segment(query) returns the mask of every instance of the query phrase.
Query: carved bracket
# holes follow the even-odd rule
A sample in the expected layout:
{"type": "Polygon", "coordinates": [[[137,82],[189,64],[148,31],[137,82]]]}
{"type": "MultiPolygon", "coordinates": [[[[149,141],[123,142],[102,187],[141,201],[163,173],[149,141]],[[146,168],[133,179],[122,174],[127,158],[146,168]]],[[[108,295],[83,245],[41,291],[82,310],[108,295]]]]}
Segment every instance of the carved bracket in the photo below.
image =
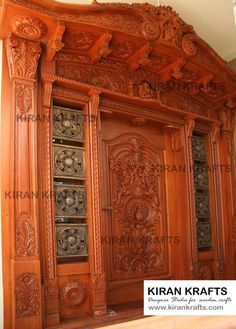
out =
{"type": "Polygon", "coordinates": [[[128,63],[130,71],[134,71],[138,69],[140,65],[144,66],[151,63],[151,61],[148,57],[152,49],[152,48],[148,42],[146,45],[145,45],[136,52],[131,57],[128,61],[128,63]]]}
{"type": "Polygon", "coordinates": [[[179,79],[183,74],[181,71],[181,69],[185,63],[184,59],[182,58],[180,58],[159,72],[162,81],[167,81],[172,77],[179,79]]]}
{"type": "Polygon", "coordinates": [[[103,57],[107,56],[111,51],[111,49],[109,49],[109,44],[112,39],[113,36],[112,33],[106,32],[97,40],[89,52],[90,62],[92,64],[96,63],[97,62],[103,57]]]}
{"type": "Polygon", "coordinates": [[[49,40],[46,47],[46,56],[49,61],[53,60],[54,56],[55,56],[56,52],[60,51],[65,45],[62,41],[62,38],[65,30],[65,26],[64,23],[58,22],[57,26],[53,34],[49,40]]]}

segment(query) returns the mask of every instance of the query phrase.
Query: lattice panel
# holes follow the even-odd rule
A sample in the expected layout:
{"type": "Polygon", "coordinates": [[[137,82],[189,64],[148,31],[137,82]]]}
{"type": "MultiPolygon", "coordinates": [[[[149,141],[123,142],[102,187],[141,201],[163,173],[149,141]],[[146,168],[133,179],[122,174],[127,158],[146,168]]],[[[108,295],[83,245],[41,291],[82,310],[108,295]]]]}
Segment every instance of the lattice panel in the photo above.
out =
{"type": "Polygon", "coordinates": [[[194,164],[194,179],[195,189],[208,189],[208,177],[207,166],[204,164],[194,164]]]}
{"type": "Polygon", "coordinates": [[[197,225],[197,235],[198,247],[199,249],[206,248],[211,248],[212,243],[211,234],[211,223],[207,222],[198,222],[197,225]]]}
{"type": "Polygon", "coordinates": [[[197,193],[195,197],[196,203],[196,210],[197,218],[209,218],[210,216],[210,211],[209,198],[209,194],[197,193]]]}
{"type": "Polygon", "coordinates": [[[202,161],[206,161],[206,151],[205,140],[201,137],[193,136],[192,139],[192,149],[193,159],[195,160],[202,161]]]}
{"type": "Polygon", "coordinates": [[[84,132],[83,115],[82,111],[76,110],[67,109],[60,107],[54,106],[53,113],[53,137],[61,139],[79,141],[83,142],[84,140],[84,132]]]}
{"type": "Polygon", "coordinates": [[[87,215],[86,204],[86,190],[85,186],[73,185],[59,184],[55,184],[54,186],[55,200],[55,216],[58,217],[67,217],[74,218],[72,217],[82,218],[86,216],[87,215]]]}
{"type": "Polygon", "coordinates": [[[85,224],[79,224],[73,225],[68,224],[66,225],[59,224],[56,226],[57,242],[56,240],[57,248],[57,256],[58,258],[69,257],[88,256],[87,241],[87,225],[85,224]]]}
{"type": "Polygon", "coordinates": [[[54,143],[54,177],[65,178],[85,179],[85,152],[84,148],[73,147],[71,146],[65,146],[67,145],[62,146],[56,145],[54,143]]]}

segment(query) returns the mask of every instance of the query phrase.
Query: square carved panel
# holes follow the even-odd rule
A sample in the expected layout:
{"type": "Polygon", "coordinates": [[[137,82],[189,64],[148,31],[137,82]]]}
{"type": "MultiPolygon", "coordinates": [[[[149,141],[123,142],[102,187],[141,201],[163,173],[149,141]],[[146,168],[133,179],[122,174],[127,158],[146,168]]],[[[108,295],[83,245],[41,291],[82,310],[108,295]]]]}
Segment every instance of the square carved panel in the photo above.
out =
{"type": "Polygon", "coordinates": [[[209,218],[210,216],[210,210],[209,199],[209,195],[205,193],[198,193],[195,195],[196,205],[196,212],[197,218],[209,218]]]}
{"type": "Polygon", "coordinates": [[[206,165],[194,164],[194,181],[195,189],[208,189],[208,174],[207,170],[208,170],[206,165]]]}
{"type": "Polygon", "coordinates": [[[53,137],[61,139],[79,141],[83,142],[84,140],[84,123],[83,112],[78,110],[74,110],[55,106],[53,108],[53,137]]]}
{"type": "Polygon", "coordinates": [[[212,243],[211,240],[211,223],[207,222],[198,222],[197,225],[197,235],[198,249],[205,248],[211,248],[212,243]]]}
{"type": "Polygon", "coordinates": [[[67,225],[58,224],[56,227],[56,234],[57,238],[56,242],[57,248],[57,256],[58,258],[65,257],[69,257],[88,256],[87,239],[87,225],[85,224],[65,224],[67,225]]]}
{"type": "Polygon", "coordinates": [[[85,186],[77,185],[72,185],[56,183],[54,186],[55,208],[55,217],[72,218],[82,218],[86,217],[87,213],[86,204],[86,190],[85,186]]]}
{"type": "Polygon", "coordinates": [[[66,145],[62,146],[60,145],[54,144],[53,148],[54,150],[54,177],[64,178],[85,179],[85,152],[84,148],[75,147],[66,145]]]}
{"type": "Polygon", "coordinates": [[[202,161],[206,161],[207,159],[206,154],[206,150],[205,141],[203,137],[192,136],[192,151],[193,159],[195,160],[202,161]]]}

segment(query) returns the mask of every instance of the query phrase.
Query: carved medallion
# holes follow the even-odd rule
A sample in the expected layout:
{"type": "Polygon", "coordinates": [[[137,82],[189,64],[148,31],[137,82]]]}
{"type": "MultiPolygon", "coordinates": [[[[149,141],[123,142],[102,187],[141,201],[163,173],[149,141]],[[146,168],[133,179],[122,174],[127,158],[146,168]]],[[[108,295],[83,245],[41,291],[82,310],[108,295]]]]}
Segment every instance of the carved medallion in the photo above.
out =
{"type": "Polygon", "coordinates": [[[57,177],[65,177],[74,178],[85,179],[85,152],[84,148],[73,147],[71,146],[60,146],[56,144],[54,144],[54,176],[57,177]]]}
{"type": "Polygon", "coordinates": [[[86,289],[82,282],[79,280],[75,280],[77,281],[69,281],[68,283],[64,284],[60,290],[59,297],[60,295],[60,301],[66,305],[67,306],[77,306],[84,302],[84,301],[86,297],[86,289]]]}
{"type": "Polygon", "coordinates": [[[35,316],[40,314],[40,295],[39,284],[38,279],[35,273],[25,273],[18,275],[15,279],[15,287],[16,309],[16,318],[22,318],[31,316],[35,316]]]}
{"type": "Polygon", "coordinates": [[[59,224],[56,226],[57,236],[57,257],[63,257],[84,256],[88,256],[87,243],[87,225],[85,224],[76,224],[78,225],[70,224],[65,225],[59,224]]]}
{"type": "Polygon", "coordinates": [[[36,244],[35,229],[33,224],[30,219],[30,217],[28,213],[22,213],[17,217],[16,224],[16,233],[15,243],[16,255],[19,256],[31,256],[36,254],[37,252],[36,244]]]}
{"type": "Polygon", "coordinates": [[[47,32],[47,28],[45,24],[39,19],[35,17],[20,16],[17,16],[13,17],[12,22],[13,33],[18,36],[27,39],[32,40],[36,40],[40,38],[46,34],[47,32]]]}
{"type": "Polygon", "coordinates": [[[59,138],[63,139],[70,140],[84,141],[84,134],[83,115],[82,111],[76,110],[72,110],[64,108],[62,108],[54,106],[53,111],[53,135],[55,138],[59,138]]]}
{"type": "Polygon", "coordinates": [[[199,272],[199,280],[213,280],[213,276],[211,268],[207,265],[202,265],[201,267],[200,265],[199,272]]]}
{"type": "Polygon", "coordinates": [[[86,208],[86,191],[85,186],[74,185],[58,184],[54,184],[55,200],[55,216],[58,217],[85,217],[87,213],[86,208]]]}

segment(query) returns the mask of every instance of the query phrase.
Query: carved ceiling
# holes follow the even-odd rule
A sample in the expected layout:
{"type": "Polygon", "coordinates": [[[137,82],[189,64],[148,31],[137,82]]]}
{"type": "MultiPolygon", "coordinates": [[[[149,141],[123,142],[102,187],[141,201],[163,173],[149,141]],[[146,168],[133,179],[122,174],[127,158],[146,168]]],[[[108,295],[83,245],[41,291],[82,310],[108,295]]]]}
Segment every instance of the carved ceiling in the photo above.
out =
{"type": "Polygon", "coordinates": [[[45,0],[6,0],[1,11],[1,38],[5,39],[11,34],[43,44],[49,61],[56,60],[56,74],[59,76],[123,94],[146,99],[153,99],[164,102],[167,98],[172,104],[176,98],[184,110],[188,109],[190,103],[198,114],[208,116],[209,108],[216,109],[220,107],[228,100],[235,100],[236,94],[236,75],[229,69],[224,61],[200,38],[196,34],[192,26],[185,23],[176,12],[169,7],[162,6],[156,7],[149,4],[99,3],[95,2],[91,5],[84,5],[68,6],[45,0]]]}

